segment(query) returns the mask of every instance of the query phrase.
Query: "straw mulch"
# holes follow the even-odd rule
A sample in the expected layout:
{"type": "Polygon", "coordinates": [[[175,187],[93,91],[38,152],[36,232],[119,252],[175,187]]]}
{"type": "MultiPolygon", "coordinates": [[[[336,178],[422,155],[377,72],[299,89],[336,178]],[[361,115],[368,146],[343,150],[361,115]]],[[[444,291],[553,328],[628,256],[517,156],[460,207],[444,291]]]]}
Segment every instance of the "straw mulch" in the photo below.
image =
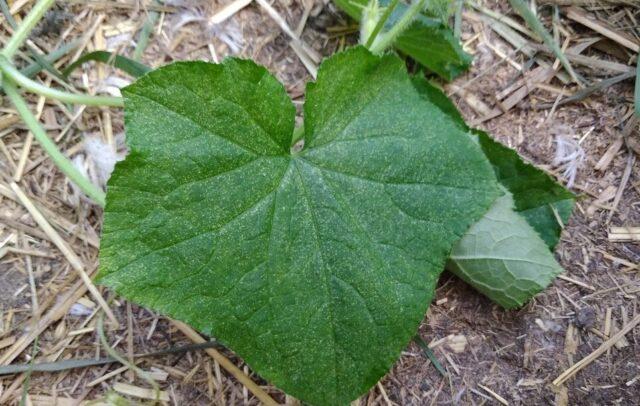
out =
{"type": "MultiPolygon", "coordinates": [[[[420,331],[447,374],[441,374],[414,343],[409,346],[391,372],[358,402],[363,405],[485,404],[640,404],[640,328],[633,328],[638,320],[640,215],[639,124],[633,117],[633,79],[627,79],[571,101],[579,90],[560,69],[554,70],[554,56],[543,48],[504,1],[492,0],[464,9],[462,42],[475,59],[470,71],[445,88],[470,123],[487,130],[580,195],[574,216],[566,226],[556,255],[567,273],[520,311],[503,311],[453,277],[445,274],[420,331]],[[586,368],[574,373],[572,366],[585,359],[586,368]],[[555,386],[552,382],[567,370],[567,380],[555,386]]],[[[254,375],[231,351],[223,348],[194,349],[144,358],[133,355],[193,344],[199,338],[190,329],[100,290],[110,313],[101,323],[99,302],[79,277],[96,271],[102,210],[91,204],[61,175],[25,129],[9,102],[3,99],[0,115],[0,364],[21,364],[107,357],[97,333],[103,325],[109,345],[157,381],[163,402],[171,404],[259,404],[256,392],[280,402],[297,403],[254,375]]],[[[353,42],[356,27],[325,0],[243,0],[142,2],[93,0],[89,2],[60,2],[31,37],[32,44],[47,54],[62,43],[78,39],[79,45],[54,65],[63,67],[83,53],[102,48],[131,56],[145,24],[151,29],[150,41],[143,51],[143,62],[155,67],[177,60],[194,59],[218,61],[230,54],[250,58],[264,65],[282,81],[298,107],[303,101],[305,83],[312,79],[320,59],[353,42]]],[[[603,80],[632,72],[640,42],[640,9],[633,0],[537,0],[546,5],[539,17],[555,32],[577,72],[589,87],[603,80]],[[555,18],[553,4],[562,6],[555,18]]],[[[137,402],[155,398],[148,382],[126,365],[112,362],[101,365],[50,372],[17,373],[0,378],[0,404],[17,404],[23,396],[27,404],[70,405],[95,400],[102,403],[119,398],[137,402]]],[[[125,154],[122,110],[71,106],[29,95],[28,100],[53,139],[95,182],[103,185],[114,162],[125,154]]],[[[132,78],[108,66],[90,63],[73,73],[69,86],[93,93],[115,93],[132,78]]],[[[32,0],[10,2],[17,19],[31,7],[32,0]]],[[[61,86],[53,76],[43,72],[37,79],[48,85],[61,86]]],[[[0,39],[5,42],[10,32],[3,18],[0,39]]]]}

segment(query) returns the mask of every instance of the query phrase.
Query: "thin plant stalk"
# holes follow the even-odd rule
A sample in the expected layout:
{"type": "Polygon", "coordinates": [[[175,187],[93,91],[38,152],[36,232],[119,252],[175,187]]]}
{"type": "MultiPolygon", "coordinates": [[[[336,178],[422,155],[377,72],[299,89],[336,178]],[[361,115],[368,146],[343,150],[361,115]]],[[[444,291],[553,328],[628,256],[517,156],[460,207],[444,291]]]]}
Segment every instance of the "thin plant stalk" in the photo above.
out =
{"type": "MultiPolygon", "coordinates": [[[[43,58],[49,63],[52,64],[67,54],[71,51],[75,49],[83,42],[79,40],[75,40],[68,43],[66,43],[57,48],[43,58]]],[[[42,66],[39,63],[35,62],[20,70],[20,73],[29,78],[33,77],[42,70],[42,66]]]]}
{"type": "MultiPolygon", "coordinates": [[[[148,15],[139,37],[138,42],[131,58],[135,61],[140,62],[142,58],[144,52],[148,44],[151,35],[155,25],[159,17],[159,13],[156,11],[150,11],[148,15]]],[[[159,4],[156,0],[153,4],[159,4]]]]}
{"type": "Polygon", "coordinates": [[[522,17],[534,32],[541,37],[546,45],[550,48],[574,81],[583,88],[583,84],[576,74],[566,56],[558,44],[548,32],[532,11],[527,6],[523,0],[509,0],[511,5],[522,17]]]}
{"type": "MultiPolygon", "coordinates": [[[[79,40],[75,40],[68,43],[63,44],[48,54],[43,58],[47,63],[52,64],[54,63],[74,49],[75,49],[80,45],[81,41],[79,40]]],[[[24,76],[28,78],[32,78],[44,69],[43,65],[38,62],[34,62],[19,71],[24,76]]],[[[4,90],[0,87],[0,95],[4,94],[4,90]]]]}
{"type": "Polygon", "coordinates": [[[386,22],[398,4],[400,0],[392,0],[385,10],[383,14],[376,24],[376,25],[370,35],[366,41],[365,48],[371,48],[376,38],[384,26],[386,22]]]}
{"type": "Polygon", "coordinates": [[[104,331],[104,312],[100,312],[97,327],[98,335],[101,343],[108,355],[115,359],[123,365],[134,371],[138,376],[148,382],[153,388],[155,396],[155,404],[159,402],[160,393],[160,389],[156,381],[144,371],[118,353],[115,349],[110,346],[104,331]]]}
{"type": "Polygon", "coordinates": [[[635,112],[636,116],[640,118],[640,54],[638,57],[636,72],[635,96],[635,112]]]}
{"type": "Polygon", "coordinates": [[[21,406],[27,405],[27,398],[30,386],[32,371],[33,373],[33,367],[35,363],[35,358],[37,354],[39,345],[39,335],[35,337],[31,353],[31,359],[29,363],[29,367],[25,374],[25,378],[23,384],[23,388],[21,398],[19,404],[21,406]]]}
{"type": "Polygon", "coordinates": [[[427,0],[414,0],[413,2],[398,21],[394,25],[390,30],[385,33],[371,46],[370,51],[375,54],[380,54],[388,48],[392,46],[398,36],[408,28],[408,27],[415,19],[424,8],[427,0]]]}
{"type": "Polygon", "coordinates": [[[18,26],[4,48],[2,53],[6,58],[11,59],[26,40],[30,34],[31,30],[35,27],[46,12],[55,2],[55,0],[39,0],[33,7],[29,13],[18,26]]]}
{"type": "MultiPolygon", "coordinates": [[[[66,81],[60,72],[42,55],[41,56],[36,47],[27,42],[26,44],[29,51],[30,56],[33,57],[40,66],[48,71],[59,79],[59,80],[66,81]]],[[[18,25],[10,12],[10,10],[6,0],[0,0],[0,9],[10,27],[15,31],[17,29],[18,25]]]]}
{"type": "Polygon", "coordinates": [[[105,203],[105,193],[91,182],[76,169],[72,162],[59,151],[56,145],[48,136],[45,131],[31,112],[25,101],[20,95],[14,83],[8,78],[4,78],[3,83],[4,90],[29,129],[45,151],[51,158],[58,168],[76,184],[84,193],[101,206],[104,207],[105,203]]]}
{"type": "Polygon", "coordinates": [[[46,97],[70,103],[77,104],[100,106],[108,106],[121,107],[124,105],[122,97],[98,96],[93,96],[77,94],[56,90],[40,84],[22,75],[9,61],[5,56],[0,55],[0,69],[5,76],[24,88],[30,91],[46,97]]]}
{"type": "Polygon", "coordinates": [[[456,5],[454,21],[454,36],[459,39],[461,35],[462,23],[462,13],[464,6],[464,0],[457,0],[456,5]]]}

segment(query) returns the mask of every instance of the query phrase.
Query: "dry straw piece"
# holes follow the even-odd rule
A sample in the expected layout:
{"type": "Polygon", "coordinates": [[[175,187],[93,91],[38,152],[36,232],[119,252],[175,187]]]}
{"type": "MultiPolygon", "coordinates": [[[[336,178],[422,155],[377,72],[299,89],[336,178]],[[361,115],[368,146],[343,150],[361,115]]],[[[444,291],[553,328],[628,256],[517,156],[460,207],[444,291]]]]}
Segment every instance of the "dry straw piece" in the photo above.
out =
{"type": "Polygon", "coordinates": [[[610,349],[628,333],[636,327],[640,322],[640,314],[639,314],[633,319],[618,332],[603,343],[600,347],[565,371],[553,381],[554,385],[559,386],[561,385],[571,378],[578,372],[587,366],[610,349]]]}
{"type": "Polygon", "coordinates": [[[26,196],[15,182],[11,182],[10,187],[23,205],[32,216],[41,229],[48,235],[51,240],[60,250],[80,277],[93,297],[97,301],[113,324],[118,327],[119,322],[100,293],[95,286],[90,278],[85,271],[83,262],[76,255],[67,245],[66,243],[33,204],[30,199],[26,196]]]}

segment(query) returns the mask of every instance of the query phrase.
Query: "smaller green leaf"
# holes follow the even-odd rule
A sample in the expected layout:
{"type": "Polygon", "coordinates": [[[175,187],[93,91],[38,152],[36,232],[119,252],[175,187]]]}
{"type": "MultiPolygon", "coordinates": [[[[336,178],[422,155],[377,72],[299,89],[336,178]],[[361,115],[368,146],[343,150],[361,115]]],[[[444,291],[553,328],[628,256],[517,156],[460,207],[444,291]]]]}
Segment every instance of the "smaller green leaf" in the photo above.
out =
{"type": "Polygon", "coordinates": [[[559,184],[544,172],[534,166],[523,161],[515,151],[490,138],[484,131],[473,131],[478,137],[479,142],[485,154],[494,167],[498,180],[514,195],[515,208],[541,236],[550,249],[554,248],[559,240],[562,227],[568,220],[573,209],[575,198],[574,194],[559,184]]]}
{"type": "Polygon", "coordinates": [[[413,77],[414,86],[425,100],[436,106],[477,140],[486,156],[493,165],[497,178],[508,191],[506,196],[498,200],[490,211],[467,232],[453,249],[447,268],[487,297],[506,308],[518,307],[545,288],[561,270],[551,252],[558,241],[561,230],[557,217],[567,222],[574,204],[573,194],[557,183],[544,172],[523,161],[516,152],[491,139],[486,133],[469,128],[452,102],[439,90],[420,77],[413,77]]]}
{"type": "Polygon", "coordinates": [[[497,177],[501,184],[509,190],[513,195],[515,203],[515,210],[520,213],[539,234],[551,250],[555,247],[558,242],[562,227],[560,220],[564,225],[568,221],[574,206],[575,195],[558,183],[546,173],[525,161],[513,150],[492,139],[489,135],[482,131],[470,129],[466,124],[455,106],[441,91],[430,84],[424,78],[414,77],[413,81],[416,88],[424,98],[437,106],[463,128],[471,132],[477,139],[483,151],[493,166],[497,177]]]}
{"type": "Polygon", "coordinates": [[[513,195],[507,192],[504,196],[499,198],[485,216],[470,228],[460,241],[453,248],[447,267],[452,272],[496,303],[508,309],[520,307],[533,296],[547,287],[562,270],[547,247],[545,243],[523,217],[514,211],[513,195]]]}
{"type": "Polygon", "coordinates": [[[62,72],[65,77],[68,77],[70,73],[83,63],[90,61],[96,61],[104,63],[108,63],[136,78],[141,76],[150,71],[151,68],[141,63],[123,56],[119,55],[106,51],[95,51],[84,55],[71,64],[62,72]]]}
{"type": "MultiPolygon", "coordinates": [[[[455,37],[451,29],[442,23],[440,19],[429,17],[421,14],[404,33],[400,34],[396,41],[395,46],[399,51],[409,56],[425,67],[448,81],[452,80],[468,69],[472,59],[470,55],[464,52],[459,42],[455,37]]],[[[357,21],[361,20],[362,9],[368,4],[368,0],[334,0],[336,5],[357,21]]],[[[387,26],[392,26],[407,9],[405,4],[399,3],[388,20],[387,26]]],[[[385,6],[389,4],[389,0],[381,0],[380,4],[385,6]]]]}

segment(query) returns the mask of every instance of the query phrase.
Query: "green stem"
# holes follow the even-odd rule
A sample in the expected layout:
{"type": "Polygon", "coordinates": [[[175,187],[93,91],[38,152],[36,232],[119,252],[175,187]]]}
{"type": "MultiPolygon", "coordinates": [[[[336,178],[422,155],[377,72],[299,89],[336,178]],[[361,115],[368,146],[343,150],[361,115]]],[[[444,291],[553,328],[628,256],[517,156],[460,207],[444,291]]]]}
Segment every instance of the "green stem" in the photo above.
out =
{"type": "Polygon", "coordinates": [[[56,90],[40,84],[22,75],[9,61],[4,55],[0,55],[0,71],[8,78],[28,90],[46,97],[69,103],[100,106],[109,106],[120,107],[124,106],[122,97],[96,96],[82,95],[56,90]]]}
{"type": "Polygon", "coordinates": [[[459,39],[461,35],[462,23],[462,13],[464,5],[464,0],[457,0],[454,21],[454,34],[455,38],[459,39]]]}
{"type": "Polygon", "coordinates": [[[304,137],[304,123],[294,129],[292,137],[291,146],[295,145],[298,141],[304,137]]]}
{"type": "MultiPolygon", "coordinates": [[[[148,15],[139,37],[136,47],[132,56],[132,60],[139,62],[141,61],[143,54],[147,46],[152,32],[157,21],[159,17],[159,13],[156,11],[150,11],[148,15]]],[[[159,4],[156,0],[153,4],[159,4]]]]}
{"type": "Polygon", "coordinates": [[[75,168],[71,161],[60,152],[54,142],[50,139],[21,96],[12,80],[8,78],[4,78],[3,86],[7,95],[14,105],[17,111],[31,132],[59,169],[67,176],[85,193],[98,204],[104,207],[105,203],[105,193],[93,184],[75,168]]]}
{"type": "Polygon", "coordinates": [[[121,355],[113,348],[110,345],[104,331],[104,312],[101,312],[98,319],[97,328],[99,339],[104,349],[108,355],[115,359],[123,365],[128,367],[136,373],[140,377],[148,382],[153,388],[155,396],[155,404],[159,401],[160,393],[160,389],[156,381],[147,373],[135,365],[134,363],[130,362],[121,355]]]}
{"type": "Polygon", "coordinates": [[[509,0],[509,2],[516,12],[517,11],[533,31],[542,38],[545,44],[550,48],[574,81],[581,87],[585,87],[582,82],[575,72],[563,51],[559,45],[550,34],[523,0],[509,0]]]}
{"type": "Polygon", "coordinates": [[[39,0],[33,7],[30,12],[16,29],[4,48],[2,54],[9,59],[13,57],[22,44],[26,41],[31,31],[38,23],[49,8],[54,4],[55,0],[39,0]]]}
{"type": "Polygon", "coordinates": [[[639,54],[638,58],[636,70],[636,74],[635,95],[635,113],[640,119],[640,56],[639,54]]]}
{"type": "MultiPolygon", "coordinates": [[[[44,69],[45,69],[62,81],[67,81],[56,68],[52,64],[48,62],[44,56],[40,54],[38,49],[32,45],[27,42],[27,48],[31,57],[36,60],[36,63],[44,69]]],[[[6,1],[7,0],[0,0],[0,9],[6,20],[11,28],[15,31],[18,26],[10,11],[10,9],[6,1]]]]}
{"type": "Polygon", "coordinates": [[[370,35],[366,42],[365,47],[370,49],[372,46],[376,38],[384,26],[386,22],[398,4],[400,0],[392,0],[388,7],[386,8],[384,13],[379,20],[370,35]]]}
{"type": "MultiPolygon", "coordinates": [[[[52,64],[68,53],[72,50],[78,47],[81,41],[77,40],[72,42],[64,44],[47,55],[43,58],[49,63],[52,64]]],[[[42,71],[43,67],[40,63],[35,62],[20,70],[20,73],[24,76],[28,78],[32,78],[41,71],[42,71]]],[[[0,95],[5,93],[0,88],[0,95]]]]}
{"type": "Polygon", "coordinates": [[[418,15],[424,8],[426,0],[414,0],[407,10],[393,27],[387,32],[380,37],[378,41],[371,46],[370,51],[375,54],[379,54],[383,52],[393,44],[398,36],[408,28],[409,24],[413,22],[418,15]]]}
{"type": "MultiPolygon", "coordinates": [[[[52,64],[65,55],[71,51],[79,46],[81,42],[80,40],[76,40],[64,44],[57,48],[43,58],[49,63],[52,64]]],[[[20,70],[21,74],[29,78],[33,77],[44,68],[37,62],[31,64],[24,68],[20,70]]]]}

